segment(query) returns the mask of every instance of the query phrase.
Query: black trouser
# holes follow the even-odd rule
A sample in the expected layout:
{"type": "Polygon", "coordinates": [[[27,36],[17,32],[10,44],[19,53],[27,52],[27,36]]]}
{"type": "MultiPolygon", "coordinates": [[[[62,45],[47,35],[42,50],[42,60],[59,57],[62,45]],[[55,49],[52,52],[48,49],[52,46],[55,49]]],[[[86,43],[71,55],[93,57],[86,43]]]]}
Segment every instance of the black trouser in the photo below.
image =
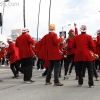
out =
{"type": "MultiPolygon", "coordinates": [[[[93,68],[93,73],[96,79],[97,77],[98,79],[98,74],[96,69],[95,66],[95,61],[93,61],[93,65],[94,63],[93,68]]],[[[85,77],[86,67],[84,65],[83,72],[83,77],[85,77]]]]}
{"type": "Polygon", "coordinates": [[[10,65],[10,67],[15,77],[18,73],[19,70],[22,74],[23,72],[23,71],[19,66],[19,61],[17,61],[13,63],[10,65]]]}
{"type": "Polygon", "coordinates": [[[54,83],[59,83],[59,72],[60,64],[60,60],[50,60],[50,65],[48,69],[46,80],[46,82],[50,82],[51,76],[51,74],[54,67],[54,83]]]}
{"type": "Polygon", "coordinates": [[[74,62],[72,62],[69,70],[69,73],[71,73],[74,65],[74,62]]]}
{"type": "Polygon", "coordinates": [[[61,76],[61,70],[63,65],[63,61],[65,65],[66,61],[66,58],[63,58],[60,62],[60,67],[59,76],[61,76]]]}
{"type": "Polygon", "coordinates": [[[25,58],[21,59],[21,65],[24,71],[24,79],[22,80],[26,81],[30,81],[32,77],[32,72],[33,66],[32,68],[33,64],[32,66],[33,62],[33,58],[31,57],[29,58],[25,58]]]}
{"type": "Polygon", "coordinates": [[[95,65],[96,71],[97,69],[100,70],[100,55],[98,60],[95,60],[95,65]],[[99,69],[98,67],[99,64],[99,69]]]}
{"type": "Polygon", "coordinates": [[[43,63],[45,62],[41,59],[38,59],[37,64],[37,69],[44,69],[43,63]]]}
{"type": "Polygon", "coordinates": [[[48,68],[47,68],[42,75],[46,76],[48,71],[48,68]]]}
{"type": "Polygon", "coordinates": [[[78,74],[79,78],[78,82],[81,86],[83,83],[83,71],[84,65],[88,70],[88,75],[89,83],[88,81],[89,86],[93,86],[94,85],[93,78],[93,68],[94,64],[93,63],[95,62],[91,61],[90,62],[88,61],[78,61],[80,62],[76,62],[75,65],[76,67],[77,65],[78,74]]]}
{"type": "Polygon", "coordinates": [[[4,65],[5,59],[6,58],[2,57],[2,65],[4,65]]]}
{"type": "MultiPolygon", "coordinates": [[[[65,69],[65,75],[66,77],[69,67],[69,65],[72,61],[74,66],[74,54],[70,54],[72,55],[67,55],[66,61],[64,65],[65,69]]],[[[76,76],[78,76],[77,73],[77,68],[75,67],[76,76]]]]}

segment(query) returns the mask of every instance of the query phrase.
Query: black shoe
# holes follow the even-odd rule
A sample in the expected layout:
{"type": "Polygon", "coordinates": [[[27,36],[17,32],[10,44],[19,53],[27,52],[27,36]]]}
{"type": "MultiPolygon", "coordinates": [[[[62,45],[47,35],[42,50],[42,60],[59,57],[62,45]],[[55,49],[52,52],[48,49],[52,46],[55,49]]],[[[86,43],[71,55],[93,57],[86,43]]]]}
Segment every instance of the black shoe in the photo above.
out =
{"type": "Polygon", "coordinates": [[[43,72],[42,76],[46,76],[43,72]]]}
{"type": "Polygon", "coordinates": [[[58,76],[61,77],[61,75],[58,76]]]}
{"type": "Polygon", "coordinates": [[[30,82],[34,82],[36,81],[30,80],[30,82]]]}
{"type": "Polygon", "coordinates": [[[88,87],[91,88],[95,87],[95,85],[94,85],[90,86],[88,87]]]}

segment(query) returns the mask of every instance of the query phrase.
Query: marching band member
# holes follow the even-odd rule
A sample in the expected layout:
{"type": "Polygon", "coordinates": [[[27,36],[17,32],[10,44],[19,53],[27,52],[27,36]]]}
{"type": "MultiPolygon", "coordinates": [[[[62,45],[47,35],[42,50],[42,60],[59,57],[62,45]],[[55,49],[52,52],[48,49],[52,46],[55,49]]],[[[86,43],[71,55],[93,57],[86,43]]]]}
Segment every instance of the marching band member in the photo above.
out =
{"type": "Polygon", "coordinates": [[[40,55],[41,59],[48,60],[50,61],[50,66],[49,66],[46,78],[46,82],[45,85],[49,85],[53,84],[50,82],[51,78],[51,74],[54,67],[54,86],[63,86],[63,84],[59,82],[59,70],[60,66],[61,54],[59,50],[59,45],[62,41],[63,43],[63,39],[59,39],[57,35],[54,31],[55,31],[55,25],[53,24],[52,23],[49,27],[49,33],[44,36],[41,40],[41,47],[39,55],[40,55]]]}
{"type": "Polygon", "coordinates": [[[20,57],[19,56],[19,51],[17,47],[16,47],[14,42],[13,44],[12,38],[8,38],[7,41],[9,45],[7,55],[9,55],[10,59],[10,67],[14,75],[15,76],[11,78],[18,78],[19,77],[18,72],[19,70],[22,74],[23,72],[23,71],[19,66],[20,57]]]}
{"type": "Polygon", "coordinates": [[[42,59],[40,59],[39,55],[41,42],[41,39],[38,39],[40,40],[36,43],[35,47],[36,51],[36,54],[38,58],[37,65],[37,69],[38,71],[43,70],[44,70],[44,65],[43,67],[44,60],[42,59]]]}
{"type": "Polygon", "coordinates": [[[2,41],[0,53],[1,57],[1,67],[2,65],[4,68],[5,64],[4,66],[5,60],[5,58],[6,54],[5,56],[6,49],[5,51],[6,44],[3,42],[2,41]]]}
{"type": "Polygon", "coordinates": [[[95,66],[99,65],[99,67],[98,71],[100,72],[100,29],[98,30],[97,31],[97,37],[96,48],[96,52],[99,56],[99,58],[97,62],[96,61],[97,65],[95,66]]]}
{"type": "MultiPolygon", "coordinates": [[[[60,66],[59,77],[61,77],[61,71],[63,64],[63,62],[66,63],[67,51],[65,48],[66,46],[66,41],[64,44],[60,43],[59,45],[59,49],[61,53],[62,58],[60,62],[60,66]]],[[[62,35],[60,38],[63,38],[64,41],[64,37],[62,35]]]]}
{"type": "Polygon", "coordinates": [[[80,29],[81,33],[81,34],[75,37],[74,36],[73,48],[74,46],[76,50],[75,51],[75,58],[74,56],[75,67],[77,67],[79,79],[78,81],[78,85],[80,88],[83,84],[83,68],[84,66],[87,67],[88,71],[88,75],[89,79],[88,77],[89,81],[88,84],[90,88],[94,87],[93,76],[93,60],[94,60],[93,56],[92,56],[90,51],[96,52],[95,51],[95,46],[91,36],[87,34],[86,35],[86,31],[87,27],[84,25],[82,25],[80,29]]]}
{"type": "Polygon", "coordinates": [[[24,72],[24,76],[23,81],[26,83],[28,83],[35,82],[31,80],[32,76],[33,63],[33,59],[32,59],[34,55],[34,53],[31,48],[30,45],[31,45],[35,44],[35,40],[32,39],[28,32],[26,28],[25,27],[22,31],[22,34],[18,37],[17,37],[16,41],[16,45],[19,49],[19,53],[21,61],[21,66],[23,66],[24,72]]]}
{"type": "MultiPolygon", "coordinates": [[[[78,30],[77,32],[76,24],[74,22],[75,31],[72,29],[70,29],[68,33],[69,35],[68,39],[67,40],[67,47],[66,45],[67,52],[66,63],[64,63],[65,72],[64,75],[64,80],[69,78],[67,76],[67,75],[69,67],[69,65],[72,61],[73,64],[74,62],[75,48],[72,47],[74,37],[78,35],[78,30]]],[[[76,80],[78,78],[76,69],[75,67],[76,75],[76,80]]]]}

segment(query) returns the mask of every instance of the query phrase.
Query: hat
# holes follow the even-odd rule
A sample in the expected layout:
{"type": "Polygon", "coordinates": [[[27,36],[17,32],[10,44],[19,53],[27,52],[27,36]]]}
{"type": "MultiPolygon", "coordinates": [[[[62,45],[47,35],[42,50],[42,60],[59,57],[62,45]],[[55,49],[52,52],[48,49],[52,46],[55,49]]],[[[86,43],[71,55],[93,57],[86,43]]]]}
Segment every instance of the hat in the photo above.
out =
{"type": "Polygon", "coordinates": [[[86,25],[82,25],[80,28],[81,33],[82,32],[86,32],[87,28],[86,25]]]}
{"type": "Polygon", "coordinates": [[[96,37],[91,38],[94,40],[96,40],[96,37]]]}
{"type": "Polygon", "coordinates": [[[9,38],[8,36],[7,41],[12,42],[13,42],[12,38],[10,36],[9,38]]]}
{"type": "Polygon", "coordinates": [[[55,25],[54,24],[50,24],[49,29],[50,31],[55,30],[55,25]]]}
{"type": "Polygon", "coordinates": [[[97,34],[100,34],[100,28],[98,31],[97,29],[97,34]]]}
{"type": "Polygon", "coordinates": [[[26,31],[29,32],[29,29],[27,27],[26,31]]]}
{"type": "Polygon", "coordinates": [[[72,30],[71,28],[68,33],[68,34],[74,32],[73,28],[72,30]]]}
{"type": "Polygon", "coordinates": [[[29,32],[28,28],[24,28],[23,30],[22,28],[22,33],[26,33],[29,32]]]}

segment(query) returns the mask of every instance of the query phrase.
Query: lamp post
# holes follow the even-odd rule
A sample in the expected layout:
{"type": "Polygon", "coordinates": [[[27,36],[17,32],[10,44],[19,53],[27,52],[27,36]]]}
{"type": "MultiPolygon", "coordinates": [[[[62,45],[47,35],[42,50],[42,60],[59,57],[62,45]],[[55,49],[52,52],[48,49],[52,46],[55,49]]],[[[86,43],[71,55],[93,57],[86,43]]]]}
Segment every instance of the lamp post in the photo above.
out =
{"type": "Polygon", "coordinates": [[[2,16],[2,24],[1,29],[1,33],[2,35],[3,27],[3,22],[4,14],[5,6],[5,2],[9,2],[9,0],[5,0],[0,3],[4,2],[3,7],[3,12],[1,18],[2,16]]]}
{"type": "Polygon", "coordinates": [[[51,0],[50,0],[49,9],[49,17],[48,26],[50,26],[50,19],[51,15],[50,17],[51,13],[51,0]]]}
{"type": "Polygon", "coordinates": [[[26,23],[25,14],[25,0],[23,0],[23,17],[24,29],[26,27],[26,23]]]}
{"type": "Polygon", "coordinates": [[[39,2],[39,6],[38,17],[37,29],[37,42],[38,40],[38,34],[39,24],[40,12],[41,0],[39,2]]]}
{"type": "Polygon", "coordinates": [[[64,28],[64,27],[69,26],[71,26],[71,24],[67,24],[69,25],[62,26],[62,33],[64,28]]]}

